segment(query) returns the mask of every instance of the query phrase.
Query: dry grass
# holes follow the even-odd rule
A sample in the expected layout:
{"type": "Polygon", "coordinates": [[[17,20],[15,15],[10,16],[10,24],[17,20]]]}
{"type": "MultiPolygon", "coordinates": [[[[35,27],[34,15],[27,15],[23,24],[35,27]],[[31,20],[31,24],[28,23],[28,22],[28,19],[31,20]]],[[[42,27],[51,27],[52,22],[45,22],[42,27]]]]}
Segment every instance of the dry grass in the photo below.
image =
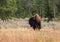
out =
{"type": "Polygon", "coordinates": [[[30,29],[25,28],[21,28],[13,29],[15,28],[11,29],[12,28],[8,29],[0,29],[0,42],[60,42],[60,30],[47,29],[41,29],[40,31],[36,30],[34,32],[34,30],[30,28],[30,29]]]}

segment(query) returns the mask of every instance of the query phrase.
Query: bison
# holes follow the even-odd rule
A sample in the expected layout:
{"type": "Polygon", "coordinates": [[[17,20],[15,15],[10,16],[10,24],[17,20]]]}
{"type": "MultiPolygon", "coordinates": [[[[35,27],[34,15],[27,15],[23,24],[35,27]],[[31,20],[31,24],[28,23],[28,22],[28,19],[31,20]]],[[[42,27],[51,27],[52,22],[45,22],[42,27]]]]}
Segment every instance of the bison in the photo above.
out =
{"type": "Polygon", "coordinates": [[[29,21],[30,26],[33,27],[34,31],[36,29],[39,29],[40,31],[41,27],[41,16],[40,16],[37,14],[36,14],[30,18],[29,21]]]}

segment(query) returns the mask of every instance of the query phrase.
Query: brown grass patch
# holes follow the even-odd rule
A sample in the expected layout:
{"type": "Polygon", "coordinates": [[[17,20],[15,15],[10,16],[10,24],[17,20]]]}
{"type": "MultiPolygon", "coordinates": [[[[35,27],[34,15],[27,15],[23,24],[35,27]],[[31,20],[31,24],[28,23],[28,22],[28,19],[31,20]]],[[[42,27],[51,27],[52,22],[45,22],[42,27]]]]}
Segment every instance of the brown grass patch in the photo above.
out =
{"type": "Polygon", "coordinates": [[[36,30],[34,31],[33,29],[23,28],[20,28],[16,29],[0,29],[0,42],[60,42],[60,30],[47,29],[41,29],[40,31],[36,30]]]}

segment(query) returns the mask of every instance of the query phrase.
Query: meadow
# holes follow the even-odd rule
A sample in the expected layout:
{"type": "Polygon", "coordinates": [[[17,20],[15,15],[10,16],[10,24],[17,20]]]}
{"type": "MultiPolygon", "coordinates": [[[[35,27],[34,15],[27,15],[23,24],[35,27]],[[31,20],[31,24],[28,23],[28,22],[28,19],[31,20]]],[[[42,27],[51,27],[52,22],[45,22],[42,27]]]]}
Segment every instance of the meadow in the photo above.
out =
{"type": "Polygon", "coordinates": [[[10,29],[0,29],[0,42],[60,42],[60,30],[58,28],[57,30],[51,29],[47,29],[35,30],[35,31],[31,28],[20,28],[16,29],[18,28],[12,28],[14,29],[8,28],[10,29]]]}
{"type": "Polygon", "coordinates": [[[42,28],[39,30],[35,30],[35,31],[31,28],[33,27],[30,27],[28,23],[28,19],[19,19],[21,20],[18,19],[16,20],[11,20],[4,22],[0,21],[0,42],[60,42],[60,21],[54,21],[56,22],[52,21],[48,23],[46,22],[44,22],[42,20],[42,28]]]}

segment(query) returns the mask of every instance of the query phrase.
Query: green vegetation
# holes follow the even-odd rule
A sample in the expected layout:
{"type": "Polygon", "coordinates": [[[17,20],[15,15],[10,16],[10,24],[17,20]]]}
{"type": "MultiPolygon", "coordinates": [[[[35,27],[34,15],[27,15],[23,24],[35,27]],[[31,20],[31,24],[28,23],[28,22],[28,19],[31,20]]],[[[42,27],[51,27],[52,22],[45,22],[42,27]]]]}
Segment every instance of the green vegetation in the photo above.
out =
{"type": "Polygon", "coordinates": [[[60,0],[0,0],[0,18],[3,20],[14,18],[21,18],[30,17],[35,14],[37,13],[41,15],[42,17],[53,18],[55,17],[60,18],[60,0]]]}
{"type": "Polygon", "coordinates": [[[0,0],[0,18],[3,20],[10,18],[12,18],[17,10],[16,0],[0,0]]]}

